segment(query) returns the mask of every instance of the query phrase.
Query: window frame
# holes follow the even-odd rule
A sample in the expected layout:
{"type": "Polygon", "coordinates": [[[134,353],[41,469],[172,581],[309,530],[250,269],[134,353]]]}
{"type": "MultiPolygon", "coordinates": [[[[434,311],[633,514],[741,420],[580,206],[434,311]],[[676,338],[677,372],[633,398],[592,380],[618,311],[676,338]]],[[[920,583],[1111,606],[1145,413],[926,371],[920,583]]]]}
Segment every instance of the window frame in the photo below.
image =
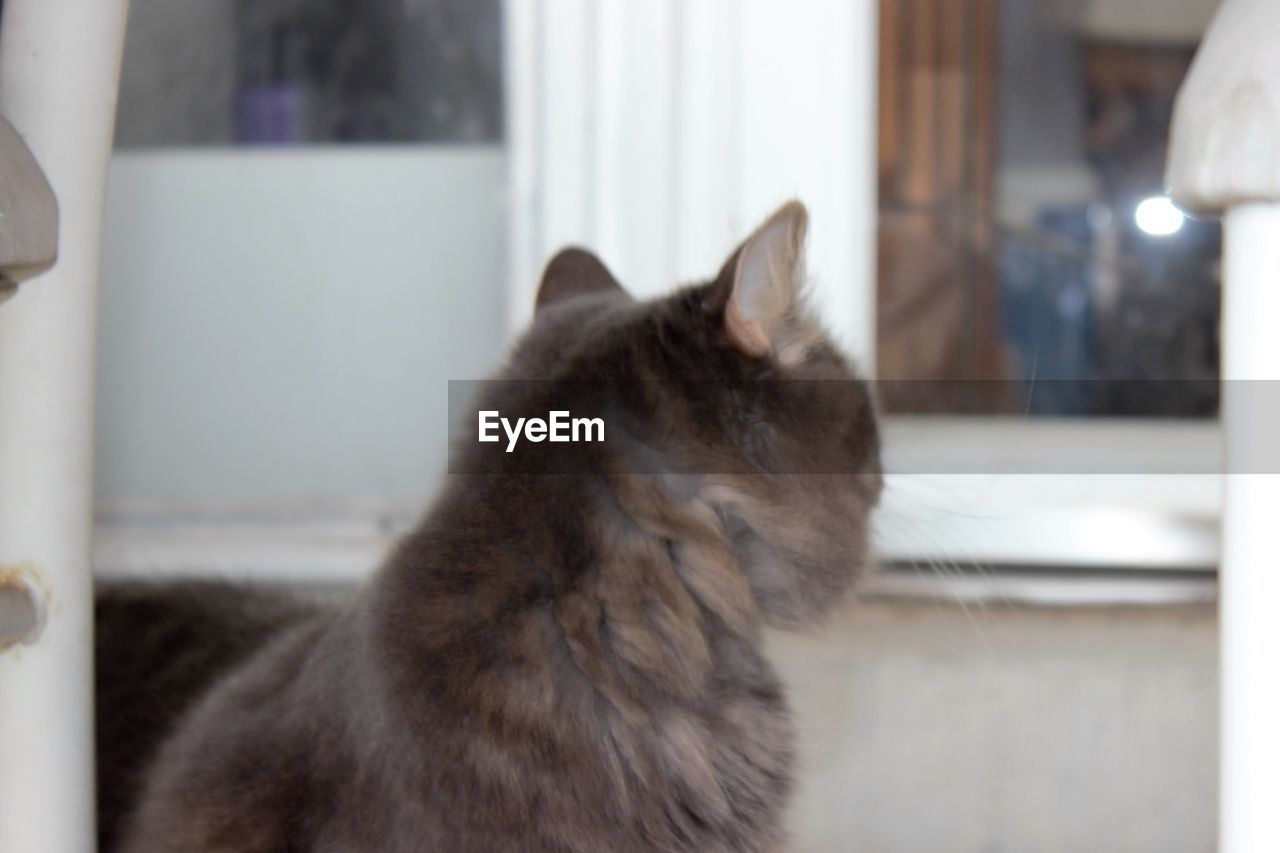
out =
{"type": "MultiPolygon", "coordinates": [[[[878,0],[826,4],[852,13],[855,27],[813,25],[821,16],[771,15],[762,1],[669,7],[661,14],[618,4],[598,13],[591,4],[558,6],[553,28],[544,9],[515,2],[508,3],[508,125],[513,178],[509,300],[513,330],[526,320],[540,264],[563,243],[576,242],[597,248],[626,282],[646,297],[716,267],[721,254],[776,202],[795,194],[811,202],[810,265],[818,310],[867,373],[874,375],[877,191],[878,0]],[[679,179],[693,178],[696,185],[634,188],[620,180],[616,170],[631,168],[618,141],[645,134],[668,141],[661,152],[679,179]],[[751,96],[766,105],[744,110],[745,94],[755,79],[739,67],[759,33],[767,30],[777,53],[802,43],[809,63],[771,68],[772,86],[751,96]],[[840,93],[848,109],[801,112],[799,127],[768,127],[775,99],[811,84],[817,68],[828,93],[840,93]],[[633,237],[617,220],[616,210],[675,216],[694,230],[692,237],[676,244],[633,237]],[[811,140],[825,137],[851,141],[846,153],[859,166],[817,184],[802,163],[818,154],[811,140]],[[682,102],[667,115],[621,109],[617,99],[645,80],[661,80],[666,92],[683,91],[682,102]],[[645,61],[595,70],[623,30],[642,47],[645,61]],[[706,163],[707,133],[723,142],[709,179],[689,167],[706,163]],[[739,140],[757,136],[769,140],[767,161],[739,140]],[[826,67],[812,63],[815,56],[859,57],[856,62],[826,67]],[[682,121],[691,103],[708,111],[696,122],[682,121]],[[710,33],[728,44],[707,48],[710,33]],[[642,265],[629,262],[641,256],[659,261],[642,265]],[[827,241],[842,241],[835,258],[827,241]]],[[[906,493],[929,482],[931,469],[971,473],[930,508],[937,524],[945,520],[955,546],[891,531],[892,521],[877,522],[881,560],[893,563],[969,563],[980,566],[1199,571],[1216,568],[1221,504],[1220,429],[1216,420],[1115,419],[1014,421],[1003,417],[890,416],[883,418],[889,476],[881,520],[911,510],[906,493]],[[1117,474],[1035,476],[1017,471],[1065,469],[1080,451],[1102,454],[1117,474]],[[1013,508],[1056,520],[1031,538],[1013,521],[992,518],[1013,508]],[[1133,544],[1165,535],[1170,544],[1145,559],[1133,544]],[[1000,502],[984,508],[994,493],[1000,502]]]]}

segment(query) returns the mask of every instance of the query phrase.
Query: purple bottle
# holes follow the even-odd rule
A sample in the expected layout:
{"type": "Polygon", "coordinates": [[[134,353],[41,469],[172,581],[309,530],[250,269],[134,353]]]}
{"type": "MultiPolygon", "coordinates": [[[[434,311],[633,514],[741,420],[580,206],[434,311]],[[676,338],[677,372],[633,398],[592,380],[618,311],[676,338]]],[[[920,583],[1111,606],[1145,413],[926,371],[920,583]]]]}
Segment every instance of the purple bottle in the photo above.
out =
{"type": "Polygon", "coordinates": [[[285,24],[276,24],[268,38],[251,39],[247,47],[250,53],[248,67],[237,93],[235,108],[235,142],[242,145],[296,145],[306,141],[309,98],[305,76],[302,72],[302,40],[299,34],[291,33],[285,24]]]}

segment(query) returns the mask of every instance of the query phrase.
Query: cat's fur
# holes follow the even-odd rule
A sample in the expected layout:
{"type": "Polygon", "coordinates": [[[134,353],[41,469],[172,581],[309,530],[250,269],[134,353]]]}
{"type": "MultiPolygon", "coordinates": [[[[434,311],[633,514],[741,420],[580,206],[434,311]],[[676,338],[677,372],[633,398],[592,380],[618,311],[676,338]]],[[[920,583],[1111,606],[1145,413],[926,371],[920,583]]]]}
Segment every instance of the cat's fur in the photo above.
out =
{"type": "MultiPolygon", "coordinates": [[[[800,294],[805,213],[795,202],[776,213],[709,282],[652,302],[637,302],[585,251],[566,250],[550,262],[539,293],[537,317],[500,376],[543,381],[495,383],[483,407],[523,413],[561,408],[562,394],[588,386],[611,415],[605,444],[556,446],[586,462],[554,473],[529,473],[469,442],[455,446],[447,485],[419,527],[400,543],[366,589],[345,607],[276,606],[266,622],[243,616],[242,640],[194,659],[210,688],[155,661],[126,667],[135,681],[157,671],[154,691],[177,688],[161,712],[148,716],[123,703],[133,722],[98,729],[134,737],[131,768],[146,775],[135,803],[111,801],[114,768],[103,769],[108,834],[125,811],[122,847],[127,853],[231,851],[446,851],[450,853],[776,853],[784,848],[783,815],[792,778],[792,732],[780,682],[760,650],[764,624],[799,625],[823,613],[865,564],[867,514],[880,494],[878,442],[869,394],[804,311],[800,294]],[[838,400],[806,427],[809,381],[840,379],[838,400]]],[[[99,641],[99,666],[138,651],[127,618],[99,641]]],[[[121,751],[103,743],[103,762],[122,762],[121,751]]],[[[133,596],[135,616],[161,618],[133,596]]]]}

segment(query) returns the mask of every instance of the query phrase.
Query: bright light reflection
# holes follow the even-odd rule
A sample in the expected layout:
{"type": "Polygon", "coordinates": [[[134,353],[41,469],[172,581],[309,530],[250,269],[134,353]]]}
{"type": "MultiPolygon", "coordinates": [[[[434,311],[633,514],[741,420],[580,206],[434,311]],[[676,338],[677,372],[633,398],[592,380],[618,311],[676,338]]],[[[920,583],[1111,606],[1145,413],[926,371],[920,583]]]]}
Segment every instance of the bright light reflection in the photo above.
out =
{"type": "Polygon", "coordinates": [[[1184,223],[1185,216],[1167,196],[1153,196],[1142,200],[1136,207],[1134,216],[1137,226],[1145,233],[1152,236],[1167,236],[1177,233],[1184,223]]]}

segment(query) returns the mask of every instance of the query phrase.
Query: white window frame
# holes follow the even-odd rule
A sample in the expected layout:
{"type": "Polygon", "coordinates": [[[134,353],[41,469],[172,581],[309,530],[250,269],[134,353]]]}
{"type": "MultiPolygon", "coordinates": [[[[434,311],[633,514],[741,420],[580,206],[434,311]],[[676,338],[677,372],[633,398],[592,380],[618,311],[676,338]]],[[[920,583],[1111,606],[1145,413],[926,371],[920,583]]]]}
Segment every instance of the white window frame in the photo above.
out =
{"type": "MultiPolygon", "coordinates": [[[[763,0],[631,3],[626,0],[509,0],[505,9],[509,183],[509,324],[513,334],[527,322],[539,273],[548,256],[568,242],[591,246],[638,295],[655,295],[716,270],[736,242],[783,199],[800,196],[810,208],[812,224],[808,261],[816,300],[826,322],[869,375],[874,371],[876,15],[876,0],[815,0],[781,5],[763,0]]],[[[954,566],[1211,571],[1218,555],[1218,432],[1216,423],[893,416],[884,423],[889,484],[876,527],[880,559],[934,576],[954,566]],[[1115,475],[1029,474],[1034,470],[1069,471],[1074,457],[1115,475]]],[[[103,507],[94,544],[94,565],[101,578],[171,571],[345,581],[361,578],[417,513],[417,507],[277,508],[268,520],[251,511],[213,513],[162,507],[103,507]]]]}
{"type": "MultiPolygon", "coordinates": [[[[766,0],[632,3],[621,0],[510,0],[507,5],[508,138],[512,167],[510,306],[513,331],[527,320],[541,263],[568,242],[591,246],[639,295],[652,295],[715,271],[730,247],[773,207],[793,195],[805,201],[811,212],[809,263],[816,300],[825,321],[870,376],[874,370],[876,74],[877,3],[872,0],[820,0],[781,5],[766,0]]],[[[885,422],[887,468],[892,472],[878,526],[881,559],[904,563],[1180,570],[1212,570],[1218,561],[1219,431],[1216,422],[1130,420],[1018,421],[996,418],[889,418],[885,422]],[[1070,471],[1070,459],[1088,452],[1093,472],[1104,458],[1115,474],[1028,476],[1036,469],[1070,471]]]]}

